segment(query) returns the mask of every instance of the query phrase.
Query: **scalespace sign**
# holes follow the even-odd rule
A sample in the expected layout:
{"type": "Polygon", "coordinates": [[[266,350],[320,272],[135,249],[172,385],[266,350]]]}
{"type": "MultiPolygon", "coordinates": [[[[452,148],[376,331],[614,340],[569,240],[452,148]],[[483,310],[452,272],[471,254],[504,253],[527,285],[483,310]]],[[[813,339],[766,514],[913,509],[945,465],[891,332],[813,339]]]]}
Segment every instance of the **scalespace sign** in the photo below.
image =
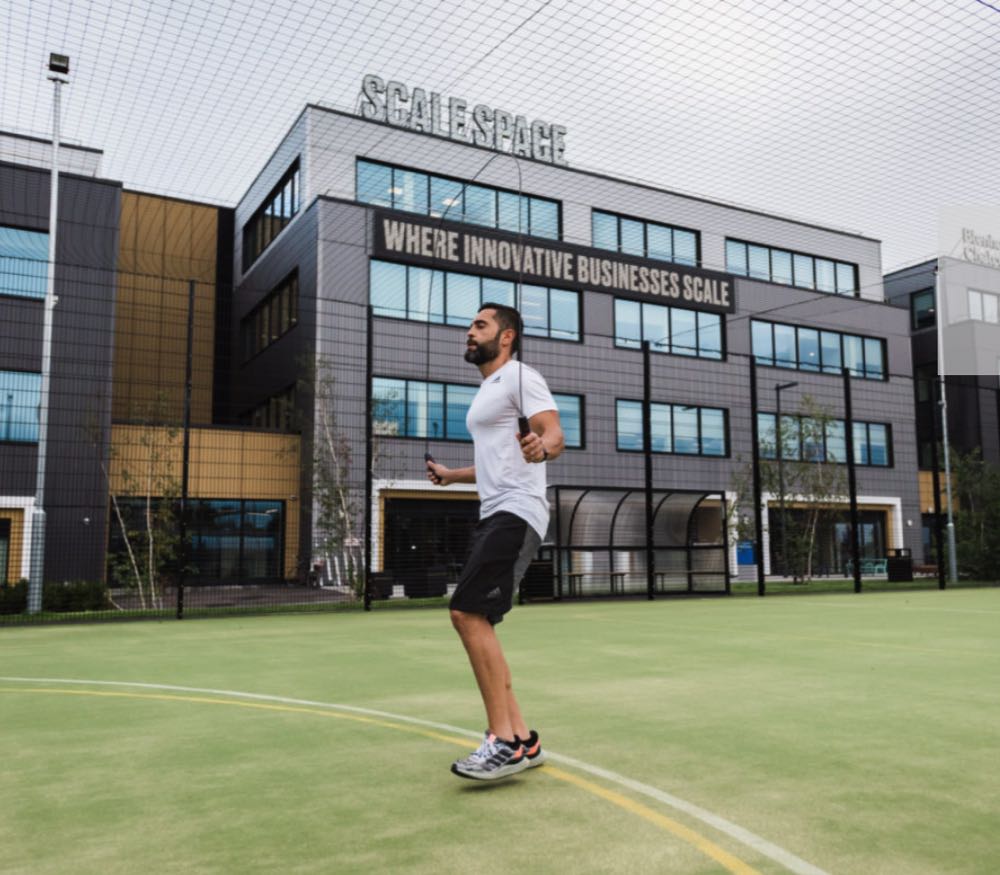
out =
{"type": "Polygon", "coordinates": [[[451,97],[445,101],[440,94],[417,87],[410,89],[399,81],[384,82],[380,77],[368,74],[362,80],[360,112],[363,118],[384,121],[393,125],[471,143],[514,155],[565,166],[565,127],[538,120],[528,122],[527,117],[479,103],[471,108],[463,98],[451,97]]]}
{"type": "Polygon", "coordinates": [[[735,313],[734,278],[727,274],[563,243],[477,228],[473,230],[464,225],[376,210],[374,216],[373,256],[436,268],[463,271],[510,280],[576,290],[585,289],[598,290],[716,313],[735,313]]]}

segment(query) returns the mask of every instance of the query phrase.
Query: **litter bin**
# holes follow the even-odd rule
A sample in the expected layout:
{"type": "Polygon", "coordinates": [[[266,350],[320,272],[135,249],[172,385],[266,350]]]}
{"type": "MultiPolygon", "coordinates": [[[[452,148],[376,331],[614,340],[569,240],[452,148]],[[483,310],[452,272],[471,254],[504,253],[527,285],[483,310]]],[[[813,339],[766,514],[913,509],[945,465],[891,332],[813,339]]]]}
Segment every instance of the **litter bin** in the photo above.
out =
{"type": "Polygon", "coordinates": [[[911,551],[908,547],[889,551],[887,559],[887,578],[889,582],[900,582],[913,581],[913,565],[911,551]]]}

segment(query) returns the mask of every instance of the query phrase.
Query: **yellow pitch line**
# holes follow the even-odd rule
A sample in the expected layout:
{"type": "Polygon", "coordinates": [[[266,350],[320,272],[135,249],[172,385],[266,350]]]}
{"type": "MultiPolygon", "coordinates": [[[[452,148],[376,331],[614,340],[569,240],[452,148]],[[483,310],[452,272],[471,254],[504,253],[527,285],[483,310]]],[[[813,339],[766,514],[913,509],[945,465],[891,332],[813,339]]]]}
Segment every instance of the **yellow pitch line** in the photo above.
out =
{"type": "MultiPolygon", "coordinates": [[[[343,719],[410,733],[464,747],[469,747],[470,740],[370,717],[298,706],[239,701],[221,698],[165,694],[37,688],[5,688],[0,688],[0,693],[27,693],[106,697],[225,705],[276,712],[308,714],[330,718],[343,719]]],[[[549,764],[544,767],[543,774],[572,785],[642,818],[688,843],[735,875],[761,875],[758,871],[726,851],[696,831],[630,798],[549,764]]]]}

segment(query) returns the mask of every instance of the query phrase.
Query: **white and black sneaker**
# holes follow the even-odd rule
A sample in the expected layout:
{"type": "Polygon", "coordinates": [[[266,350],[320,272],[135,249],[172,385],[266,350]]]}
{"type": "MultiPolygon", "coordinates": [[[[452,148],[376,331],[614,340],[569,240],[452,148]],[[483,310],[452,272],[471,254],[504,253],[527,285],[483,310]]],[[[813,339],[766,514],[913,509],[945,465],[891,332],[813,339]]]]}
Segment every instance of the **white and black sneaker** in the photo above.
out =
{"type": "Polygon", "coordinates": [[[475,780],[494,780],[510,776],[528,768],[528,761],[523,745],[518,741],[510,742],[500,739],[487,731],[482,744],[477,750],[468,756],[453,763],[450,770],[458,776],[475,780]]]}

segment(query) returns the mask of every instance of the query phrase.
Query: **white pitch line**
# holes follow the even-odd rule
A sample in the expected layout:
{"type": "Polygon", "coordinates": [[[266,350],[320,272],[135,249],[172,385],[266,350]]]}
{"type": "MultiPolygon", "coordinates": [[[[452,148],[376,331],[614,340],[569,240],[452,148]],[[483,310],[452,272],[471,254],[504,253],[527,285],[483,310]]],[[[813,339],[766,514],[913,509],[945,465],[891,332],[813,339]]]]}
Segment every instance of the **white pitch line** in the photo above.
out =
{"type": "MultiPolygon", "coordinates": [[[[823,870],[748,830],[714,813],[650,785],[568,756],[555,753],[546,747],[546,756],[553,761],[603,779],[668,806],[708,825],[743,845],[774,861],[797,875],[830,875],[823,870]]],[[[394,720],[399,722],[456,733],[477,740],[481,738],[481,733],[451,725],[369,708],[248,692],[152,683],[56,678],[0,676],[1,682],[35,683],[124,687],[225,696],[232,698],[314,707],[394,720]]]]}

